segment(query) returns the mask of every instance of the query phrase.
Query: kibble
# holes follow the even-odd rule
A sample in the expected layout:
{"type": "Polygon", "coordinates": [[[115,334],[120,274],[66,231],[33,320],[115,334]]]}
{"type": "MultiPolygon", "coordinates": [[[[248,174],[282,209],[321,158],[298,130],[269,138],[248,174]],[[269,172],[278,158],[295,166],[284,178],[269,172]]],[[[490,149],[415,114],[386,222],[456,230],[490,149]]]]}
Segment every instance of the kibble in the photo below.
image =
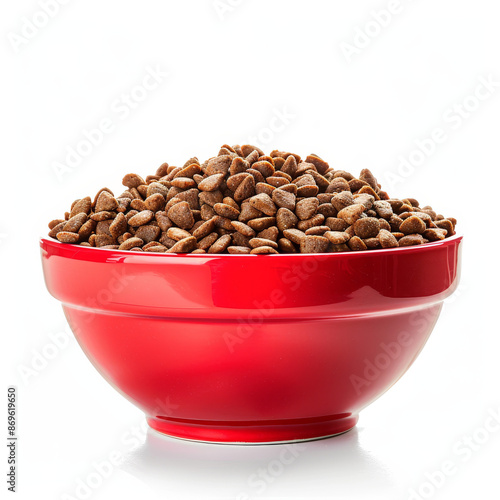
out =
{"type": "Polygon", "coordinates": [[[421,206],[416,198],[393,199],[384,191],[371,171],[364,168],[358,177],[340,169],[336,170],[317,155],[309,155],[304,160],[297,154],[275,150],[267,155],[258,147],[246,144],[241,146],[222,146],[218,155],[202,163],[194,157],[177,167],[163,162],[155,173],[144,178],[134,173],[126,174],[122,181],[125,191],[117,196],[107,187],[100,189],[92,200],[89,195],[75,200],[63,217],[50,221],[48,234],[62,243],[113,250],[142,251],[154,253],[232,254],[237,255],[255,254],[344,252],[373,250],[418,245],[440,241],[455,234],[456,219],[440,215],[429,206],[421,206]]]}

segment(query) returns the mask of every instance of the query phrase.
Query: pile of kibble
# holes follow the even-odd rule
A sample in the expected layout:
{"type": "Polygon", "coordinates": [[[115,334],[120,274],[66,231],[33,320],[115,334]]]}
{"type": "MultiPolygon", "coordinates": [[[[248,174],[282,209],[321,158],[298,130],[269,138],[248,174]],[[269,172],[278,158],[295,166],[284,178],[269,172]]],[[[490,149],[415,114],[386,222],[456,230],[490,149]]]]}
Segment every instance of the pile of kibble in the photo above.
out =
{"type": "Polygon", "coordinates": [[[109,188],[100,189],[93,200],[89,197],[75,200],[64,218],[51,221],[49,236],[63,242],[98,248],[165,253],[218,253],[241,254],[313,253],[369,250],[416,245],[443,239],[455,234],[456,219],[438,214],[429,206],[421,207],[415,198],[391,199],[368,169],[363,169],[358,178],[343,170],[336,170],[314,153],[303,160],[299,155],[275,150],[267,155],[258,147],[249,145],[233,146],[224,145],[217,156],[202,163],[196,158],[190,158],[181,168],[163,163],[154,174],[143,178],[136,174],[128,174],[122,179],[126,190],[117,197],[109,188]]]}

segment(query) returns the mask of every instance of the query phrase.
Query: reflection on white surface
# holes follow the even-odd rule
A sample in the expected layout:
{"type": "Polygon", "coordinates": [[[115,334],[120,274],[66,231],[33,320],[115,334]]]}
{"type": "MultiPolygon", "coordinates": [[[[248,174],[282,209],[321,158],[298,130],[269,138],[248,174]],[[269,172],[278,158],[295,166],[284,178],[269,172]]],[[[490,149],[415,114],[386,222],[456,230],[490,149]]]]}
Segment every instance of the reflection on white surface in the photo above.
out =
{"type": "Polygon", "coordinates": [[[122,469],[147,484],[150,490],[163,497],[171,493],[182,498],[211,498],[243,500],[253,498],[322,498],[343,497],[354,498],[366,490],[365,481],[377,492],[389,492],[393,485],[391,478],[380,461],[362,448],[359,443],[359,433],[364,431],[356,429],[336,437],[322,440],[284,445],[224,445],[190,442],[167,437],[149,429],[145,443],[127,456],[122,469]],[[359,482],[353,481],[354,477],[364,478],[359,482]]]}

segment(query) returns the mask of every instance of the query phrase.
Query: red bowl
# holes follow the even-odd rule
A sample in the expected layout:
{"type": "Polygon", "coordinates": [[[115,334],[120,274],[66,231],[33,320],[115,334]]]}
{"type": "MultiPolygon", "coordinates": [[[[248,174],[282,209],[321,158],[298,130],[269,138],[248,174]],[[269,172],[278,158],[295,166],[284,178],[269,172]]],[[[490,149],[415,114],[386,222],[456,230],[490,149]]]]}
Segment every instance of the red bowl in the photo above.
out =
{"type": "Polygon", "coordinates": [[[380,396],[406,372],[425,344],[441,311],[442,303],[458,286],[462,237],[456,236],[444,240],[415,247],[328,254],[282,255],[199,255],[159,254],[100,249],[66,244],[43,238],[40,244],[46,285],[51,294],[62,302],[64,311],[77,340],[92,363],[109,383],[145,412],[150,427],[174,437],[206,441],[252,443],[297,441],[336,435],[355,427],[360,410],[380,396]]]}

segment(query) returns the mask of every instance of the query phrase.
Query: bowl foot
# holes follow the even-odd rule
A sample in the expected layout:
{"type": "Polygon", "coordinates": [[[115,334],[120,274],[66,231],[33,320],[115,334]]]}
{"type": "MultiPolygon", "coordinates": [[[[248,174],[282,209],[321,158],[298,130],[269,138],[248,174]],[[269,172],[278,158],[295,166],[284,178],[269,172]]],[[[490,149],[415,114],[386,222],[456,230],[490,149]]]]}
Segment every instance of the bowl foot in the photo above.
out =
{"type": "Polygon", "coordinates": [[[354,428],[358,420],[358,415],[344,415],[276,421],[248,422],[215,422],[172,418],[166,417],[147,417],[147,422],[151,428],[163,434],[173,437],[193,441],[226,444],[270,444],[289,443],[322,439],[342,434],[354,428]]]}

